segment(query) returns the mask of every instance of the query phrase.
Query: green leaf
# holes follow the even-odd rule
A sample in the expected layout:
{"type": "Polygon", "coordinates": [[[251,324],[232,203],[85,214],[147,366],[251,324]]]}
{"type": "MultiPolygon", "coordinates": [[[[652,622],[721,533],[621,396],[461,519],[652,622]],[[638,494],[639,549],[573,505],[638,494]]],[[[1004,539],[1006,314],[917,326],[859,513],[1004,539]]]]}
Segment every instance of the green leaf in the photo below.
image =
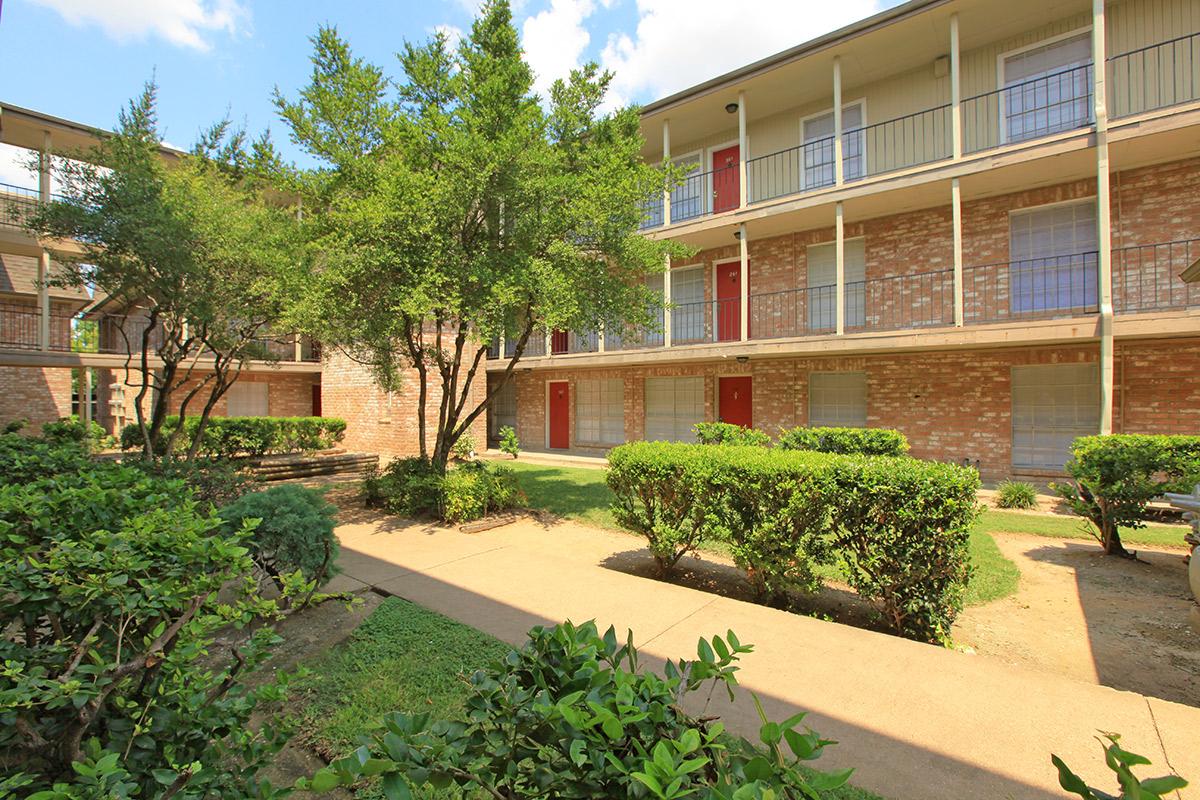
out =
{"type": "Polygon", "coordinates": [[[1146,779],[1140,782],[1140,786],[1143,790],[1155,795],[1163,795],[1187,787],[1189,782],[1178,776],[1174,775],[1169,775],[1156,778],[1146,779]]]}
{"type": "Polygon", "coordinates": [[[319,793],[329,791],[338,786],[340,781],[336,773],[332,770],[328,768],[322,768],[313,775],[310,781],[311,791],[319,793]]]}
{"type": "Polygon", "coordinates": [[[715,656],[711,647],[705,639],[701,638],[698,643],[697,649],[698,655],[701,661],[707,664],[711,664],[715,663],[715,656]]]}
{"type": "Polygon", "coordinates": [[[660,798],[664,796],[662,784],[654,777],[644,772],[633,772],[632,777],[644,784],[656,796],[660,798]]]}
{"type": "Polygon", "coordinates": [[[382,788],[384,795],[387,800],[412,800],[413,795],[406,780],[402,774],[398,772],[392,772],[385,775],[382,780],[382,788]]]}
{"type": "Polygon", "coordinates": [[[1085,782],[1071,770],[1067,766],[1057,755],[1052,754],[1051,759],[1052,763],[1058,770],[1060,786],[1065,790],[1078,795],[1085,800],[1095,800],[1095,796],[1085,782]]]}
{"type": "Polygon", "coordinates": [[[616,718],[611,716],[605,718],[602,723],[602,729],[606,736],[615,741],[621,739],[624,734],[623,727],[616,718]]]}
{"type": "Polygon", "coordinates": [[[831,791],[840,787],[847,783],[854,771],[853,767],[846,769],[827,773],[825,772],[814,772],[808,780],[810,786],[820,792],[831,791]]]}
{"type": "Polygon", "coordinates": [[[586,744],[584,740],[580,739],[574,739],[569,748],[569,754],[571,759],[577,766],[581,766],[587,761],[586,748],[586,744]]]}

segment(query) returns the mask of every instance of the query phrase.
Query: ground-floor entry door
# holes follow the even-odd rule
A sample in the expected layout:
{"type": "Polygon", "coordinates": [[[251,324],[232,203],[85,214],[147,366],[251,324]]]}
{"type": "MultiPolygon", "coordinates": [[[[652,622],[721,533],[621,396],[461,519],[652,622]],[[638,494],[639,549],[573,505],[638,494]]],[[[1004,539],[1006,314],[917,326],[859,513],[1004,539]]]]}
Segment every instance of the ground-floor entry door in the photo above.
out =
{"type": "Polygon", "coordinates": [[[749,375],[735,377],[720,377],[718,387],[718,409],[720,421],[745,427],[752,427],[752,379],[749,375]]]}
{"type": "Polygon", "coordinates": [[[569,383],[565,381],[549,382],[548,415],[548,433],[550,449],[568,449],[570,445],[570,400],[569,383]]]}

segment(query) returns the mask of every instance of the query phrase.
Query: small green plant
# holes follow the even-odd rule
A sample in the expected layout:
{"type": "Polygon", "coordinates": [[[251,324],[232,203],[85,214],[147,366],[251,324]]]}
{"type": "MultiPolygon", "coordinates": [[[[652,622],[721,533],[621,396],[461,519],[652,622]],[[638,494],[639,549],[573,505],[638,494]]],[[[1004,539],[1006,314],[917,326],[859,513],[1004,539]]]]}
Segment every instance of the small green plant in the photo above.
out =
{"type": "Polygon", "coordinates": [[[520,451],[519,441],[515,429],[511,426],[503,426],[499,432],[499,449],[503,452],[510,455],[516,460],[520,451]]]}
{"type": "Polygon", "coordinates": [[[770,720],[754,697],[762,724],[757,742],[732,737],[718,720],[702,711],[690,717],[685,698],[724,689],[730,700],[735,697],[737,660],[753,650],[732,632],[697,642],[697,660],[667,661],[662,676],[642,669],[631,631],[623,642],[611,626],[602,636],[593,621],[577,626],[567,622],[552,628],[534,627],[525,646],[470,677],[470,696],[460,720],[434,721],[429,714],[390,713],[368,744],[296,784],[297,788],[326,791],[379,775],[385,798],[410,798],[414,789],[457,787],[466,796],[539,798],[590,797],[670,799],[696,797],[747,800],[800,797],[816,799],[846,783],[853,770],[824,774],[807,768],[832,742],[803,724],[804,712],[778,723],[770,720]]]}
{"type": "Polygon", "coordinates": [[[720,422],[703,422],[692,426],[700,444],[724,444],[744,446],[757,446],[768,447],[771,443],[770,435],[758,429],[720,422]]]}
{"type": "Polygon", "coordinates": [[[240,497],[261,487],[262,479],[229,459],[213,458],[199,458],[192,461],[173,459],[153,460],[130,459],[128,463],[149,475],[167,479],[181,480],[191,488],[194,496],[204,507],[213,506],[219,508],[236,500],[240,497]]]}
{"type": "Polygon", "coordinates": [[[1033,509],[1037,507],[1037,492],[1035,487],[1029,482],[1006,480],[997,485],[997,507],[1008,509],[1033,509]]]}
{"type": "Polygon", "coordinates": [[[434,515],[446,522],[457,523],[480,518],[494,511],[516,507],[526,502],[514,472],[501,465],[477,461],[466,462],[447,470],[445,474],[439,474],[429,461],[418,458],[394,459],[383,471],[370,474],[364,479],[364,493],[368,507],[381,507],[390,513],[412,517],[434,515]]]}
{"type": "Polygon", "coordinates": [[[254,532],[248,541],[256,563],[282,593],[288,588],[289,577],[299,573],[298,580],[312,585],[304,590],[308,596],[337,573],[338,542],[334,533],[336,508],[325,500],[322,492],[295,484],[285,484],[245,495],[219,510],[218,514],[224,522],[223,530],[228,535],[247,527],[256,521],[254,532]]]}
{"type": "Polygon", "coordinates": [[[71,415],[52,422],[42,424],[42,434],[45,439],[53,443],[69,442],[86,443],[91,450],[97,450],[115,443],[100,424],[92,420],[85,425],[84,421],[77,416],[71,415]]]}
{"type": "Polygon", "coordinates": [[[25,417],[20,419],[15,419],[5,423],[2,429],[0,429],[0,433],[5,434],[19,433],[22,430],[29,424],[29,420],[25,417]]]}
{"type": "Polygon", "coordinates": [[[452,453],[455,458],[459,460],[465,461],[473,459],[476,453],[476,443],[474,439],[470,434],[464,433],[456,442],[452,449],[452,453]]]}
{"type": "Polygon", "coordinates": [[[1058,770],[1060,787],[1086,800],[1157,800],[1189,785],[1187,781],[1176,775],[1138,780],[1133,773],[1133,767],[1152,764],[1150,760],[1143,756],[1123,749],[1119,746],[1120,735],[1113,733],[1102,733],[1103,738],[1097,737],[1104,751],[1106,764],[1116,777],[1120,794],[1112,794],[1090,787],[1056,755],[1051,756],[1052,763],[1058,770]]]}

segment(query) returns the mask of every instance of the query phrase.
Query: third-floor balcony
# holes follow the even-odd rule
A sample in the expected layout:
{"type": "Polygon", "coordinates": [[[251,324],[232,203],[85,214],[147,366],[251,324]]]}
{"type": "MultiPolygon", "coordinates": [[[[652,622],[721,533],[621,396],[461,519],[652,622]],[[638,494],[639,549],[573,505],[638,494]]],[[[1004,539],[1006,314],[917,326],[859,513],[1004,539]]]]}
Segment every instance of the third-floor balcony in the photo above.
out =
{"type": "MultiPolygon", "coordinates": [[[[912,97],[938,93],[933,89],[949,82],[906,77],[898,84],[880,84],[842,93],[840,177],[834,116],[831,111],[804,116],[802,110],[779,112],[749,125],[745,141],[748,156],[742,163],[738,141],[705,147],[689,144],[672,147],[672,162],[686,175],[669,193],[656,194],[646,202],[643,230],[677,225],[843,186],[849,187],[892,174],[930,169],[1006,147],[1018,147],[1093,127],[1095,74],[1088,31],[1053,39],[1051,44],[1012,56],[991,56],[997,87],[961,93],[956,103],[952,97],[877,121],[868,119],[868,109],[913,108],[912,97]],[[763,153],[758,142],[787,142],[763,153]]],[[[1104,73],[1108,114],[1113,123],[1200,100],[1200,32],[1187,34],[1119,51],[1107,58],[1104,73]]],[[[691,132],[673,127],[670,137],[687,141],[722,138],[737,134],[691,132]]],[[[967,89],[985,81],[964,78],[962,82],[967,89]]]]}

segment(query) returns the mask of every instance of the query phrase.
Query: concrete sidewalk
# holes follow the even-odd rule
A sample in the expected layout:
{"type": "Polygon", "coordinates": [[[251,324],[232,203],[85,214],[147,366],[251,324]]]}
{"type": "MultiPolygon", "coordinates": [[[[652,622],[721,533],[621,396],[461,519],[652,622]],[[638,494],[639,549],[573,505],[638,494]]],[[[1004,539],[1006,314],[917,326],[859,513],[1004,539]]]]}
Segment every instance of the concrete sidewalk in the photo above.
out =
{"type": "Polygon", "coordinates": [[[1194,783],[1180,796],[1200,799],[1200,709],[1068,679],[635,576],[602,566],[609,558],[629,562],[641,558],[638,538],[566,522],[546,527],[530,519],[477,534],[383,518],[341,526],[340,588],[370,587],[414,601],[518,646],[532,625],[593,619],[603,628],[632,629],[641,651],[653,660],[695,656],[697,638],[731,630],[756,649],[741,661],[742,694],[734,705],[715,695],[711,707],[733,731],[755,739],[759,724],[749,693],[757,693],[772,718],[781,720],[801,709],[812,712],[807,723],[838,743],[818,762],[822,768],[856,767],[853,782],[893,800],[1064,797],[1049,758],[1053,751],[1098,788],[1113,789],[1094,735],[1099,730],[1121,732],[1124,746],[1147,756],[1155,763],[1142,777],[1166,773],[1168,766],[1194,783]]]}

